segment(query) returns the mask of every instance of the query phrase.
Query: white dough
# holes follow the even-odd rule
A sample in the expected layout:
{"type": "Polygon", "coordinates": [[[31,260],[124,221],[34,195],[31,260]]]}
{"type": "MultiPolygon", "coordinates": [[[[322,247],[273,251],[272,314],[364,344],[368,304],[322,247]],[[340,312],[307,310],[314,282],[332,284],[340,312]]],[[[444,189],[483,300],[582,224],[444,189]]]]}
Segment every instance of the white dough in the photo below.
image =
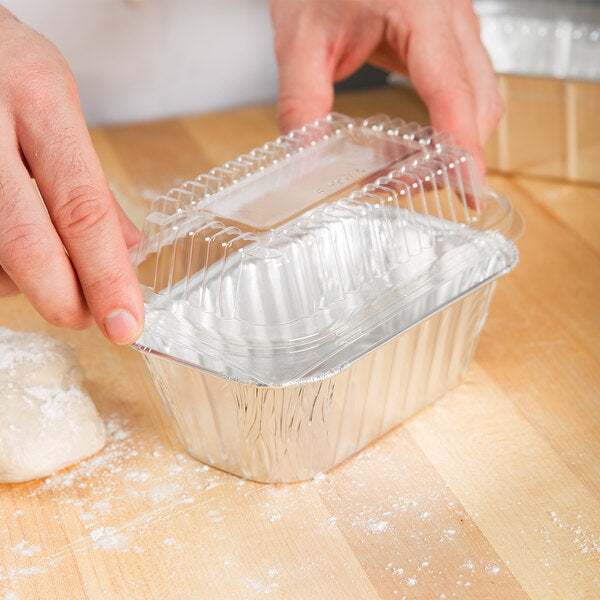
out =
{"type": "Polygon", "coordinates": [[[0,327],[0,483],[22,482],[45,476],[79,461],[97,452],[105,445],[105,435],[103,424],[89,396],[81,386],[83,372],[73,348],[43,333],[22,333],[0,327]]]}

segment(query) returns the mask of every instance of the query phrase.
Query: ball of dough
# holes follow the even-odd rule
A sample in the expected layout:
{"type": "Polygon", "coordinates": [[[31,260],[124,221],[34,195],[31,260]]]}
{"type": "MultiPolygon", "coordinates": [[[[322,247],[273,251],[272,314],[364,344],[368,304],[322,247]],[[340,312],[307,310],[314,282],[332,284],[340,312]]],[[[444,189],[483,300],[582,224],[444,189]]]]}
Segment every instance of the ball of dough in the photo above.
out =
{"type": "Polygon", "coordinates": [[[105,445],[105,434],[103,424],[89,396],[82,387],[83,368],[78,363],[76,352],[70,346],[43,333],[22,333],[0,327],[0,484],[26,481],[45,476],[79,461],[97,452],[105,445]]]}

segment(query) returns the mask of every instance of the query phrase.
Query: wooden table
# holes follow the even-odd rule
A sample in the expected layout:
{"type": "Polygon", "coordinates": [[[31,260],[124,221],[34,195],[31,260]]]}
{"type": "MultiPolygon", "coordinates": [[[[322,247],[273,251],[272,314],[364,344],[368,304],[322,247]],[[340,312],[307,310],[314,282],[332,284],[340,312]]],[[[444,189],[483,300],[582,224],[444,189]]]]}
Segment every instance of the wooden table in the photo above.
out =
{"type": "MultiPolygon", "coordinates": [[[[528,230],[520,242],[521,260],[515,271],[501,280],[475,358],[461,386],[327,475],[296,485],[264,485],[243,481],[190,459],[174,436],[140,355],[131,349],[112,347],[95,329],[83,333],[53,329],[41,320],[22,297],[0,301],[0,324],[17,329],[46,331],[74,345],[87,372],[86,384],[108,426],[109,442],[101,454],[44,480],[0,487],[0,599],[122,598],[127,599],[305,598],[316,599],[514,599],[567,600],[600,598],[600,188],[545,180],[491,175],[491,184],[511,199],[526,220],[528,230]]],[[[139,225],[153,196],[278,135],[272,106],[124,127],[100,129],[91,132],[111,186],[131,217],[139,225]]],[[[340,98],[336,109],[358,115],[381,112],[424,120],[423,109],[406,89],[353,93],[340,98]]]]}

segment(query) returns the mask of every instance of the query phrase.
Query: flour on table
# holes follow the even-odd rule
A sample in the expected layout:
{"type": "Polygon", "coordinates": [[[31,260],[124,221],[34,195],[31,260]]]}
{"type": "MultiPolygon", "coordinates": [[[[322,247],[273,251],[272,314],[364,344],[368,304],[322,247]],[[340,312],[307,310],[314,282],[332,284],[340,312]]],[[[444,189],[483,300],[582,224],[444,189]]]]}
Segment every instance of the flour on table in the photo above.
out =
{"type": "Polygon", "coordinates": [[[99,451],[105,444],[105,434],[102,422],[89,396],[81,385],[83,372],[73,348],[43,333],[22,333],[0,327],[0,483],[20,482],[42,477],[75,463],[99,451]]]}

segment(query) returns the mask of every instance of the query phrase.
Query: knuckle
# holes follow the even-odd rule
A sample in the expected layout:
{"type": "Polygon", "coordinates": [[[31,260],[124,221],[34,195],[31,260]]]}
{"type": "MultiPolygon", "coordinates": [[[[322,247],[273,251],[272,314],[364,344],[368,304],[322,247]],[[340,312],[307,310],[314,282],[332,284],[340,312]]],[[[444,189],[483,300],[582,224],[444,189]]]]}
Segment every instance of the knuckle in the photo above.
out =
{"type": "Polygon", "coordinates": [[[33,267],[39,261],[42,243],[36,229],[35,225],[29,222],[21,222],[3,229],[1,236],[1,244],[3,263],[12,265],[19,264],[27,268],[33,267]]]}
{"type": "Polygon", "coordinates": [[[61,130],[68,122],[66,116],[79,106],[77,87],[66,61],[59,55],[64,65],[54,57],[33,57],[15,61],[12,69],[6,69],[3,83],[6,98],[13,114],[18,130],[27,136],[31,136],[37,133],[50,131],[57,126],[57,120],[61,120],[61,130]]]}
{"type": "Polygon", "coordinates": [[[53,43],[29,28],[21,27],[19,33],[13,35],[3,47],[2,60],[2,78],[12,94],[21,97],[25,94],[30,98],[36,98],[44,94],[50,89],[70,87],[72,77],[70,69],[66,60],[53,43]]]}
{"type": "Polygon", "coordinates": [[[98,189],[92,185],[82,184],[71,189],[66,196],[66,200],[53,210],[53,218],[57,228],[66,235],[74,238],[86,237],[101,229],[111,208],[98,189]]]}
{"type": "Polygon", "coordinates": [[[10,77],[10,87],[17,113],[36,111],[44,113],[44,108],[62,103],[71,94],[72,88],[70,72],[55,61],[42,57],[29,58],[19,62],[13,67],[10,77]]]}

